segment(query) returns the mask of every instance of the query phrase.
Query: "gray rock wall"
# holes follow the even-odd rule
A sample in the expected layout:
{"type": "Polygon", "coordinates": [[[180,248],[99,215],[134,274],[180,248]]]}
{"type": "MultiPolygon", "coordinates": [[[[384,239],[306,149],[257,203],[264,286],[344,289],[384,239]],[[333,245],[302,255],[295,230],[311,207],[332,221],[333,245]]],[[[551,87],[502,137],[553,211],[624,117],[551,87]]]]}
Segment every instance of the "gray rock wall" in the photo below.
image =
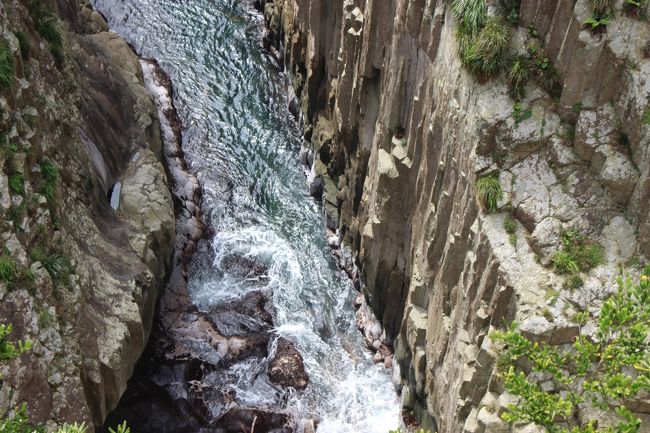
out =
{"type": "Polygon", "coordinates": [[[558,344],[571,341],[578,329],[569,319],[580,309],[597,313],[598,302],[612,289],[618,264],[633,271],[648,251],[648,128],[641,120],[647,101],[646,77],[649,63],[642,55],[643,36],[649,25],[619,13],[604,36],[582,30],[586,1],[522,1],[520,27],[512,30],[512,53],[523,52],[530,42],[545,47],[558,72],[562,95],[554,98],[532,83],[520,104],[530,115],[519,119],[503,78],[482,82],[465,72],[456,53],[455,26],[442,0],[269,0],[260,2],[269,26],[268,43],[284,46],[284,60],[304,114],[312,170],[308,180],[313,186],[323,184],[322,197],[328,222],[355,251],[367,300],[393,339],[404,415],[417,417],[426,427],[445,432],[509,431],[498,415],[510,400],[495,374],[496,353],[487,334],[515,318],[529,336],[558,344]],[[605,247],[605,262],[583,276],[584,286],[572,291],[565,288],[565,278],[552,273],[549,257],[560,248],[560,231],[574,228],[605,247]],[[477,202],[474,185],[478,176],[497,172],[504,190],[499,214],[485,215],[477,202]],[[502,227],[509,212],[517,223],[516,236],[509,236],[502,227]],[[538,38],[525,27],[536,26],[538,38]]]}
{"type": "Polygon", "coordinates": [[[63,66],[57,67],[50,51],[51,45],[38,34],[26,1],[4,0],[0,3],[0,37],[10,45],[15,61],[15,79],[10,88],[0,90],[0,136],[9,138],[0,151],[0,208],[2,255],[15,261],[19,274],[11,281],[0,282],[0,322],[14,324],[13,338],[29,338],[35,343],[32,350],[0,371],[4,379],[0,392],[0,416],[25,401],[33,422],[47,424],[49,430],[67,421],[85,421],[91,428],[100,426],[108,413],[117,405],[150,334],[158,293],[169,269],[174,233],[173,207],[162,159],[160,129],[155,107],[144,86],[139,61],[124,40],[109,31],[102,17],[85,5],[67,0],[40,2],[55,13],[55,25],[62,36],[63,66]],[[41,170],[43,158],[48,158],[59,170],[53,202],[46,201],[41,170]],[[70,276],[58,277],[44,263],[55,255],[67,259],[70,276]],[[25,194],[18,194],[7,189],[8,180],[18,172],[25,174],[25,194]],[[31,44],[31,55],[21,59],[16,31],[22,31],[31,44]],[[110,200],[117,181],[122,188],[117,209],[111,207],[110,200]],[[30,268],[32,276],[24,277],[30,268]]]}

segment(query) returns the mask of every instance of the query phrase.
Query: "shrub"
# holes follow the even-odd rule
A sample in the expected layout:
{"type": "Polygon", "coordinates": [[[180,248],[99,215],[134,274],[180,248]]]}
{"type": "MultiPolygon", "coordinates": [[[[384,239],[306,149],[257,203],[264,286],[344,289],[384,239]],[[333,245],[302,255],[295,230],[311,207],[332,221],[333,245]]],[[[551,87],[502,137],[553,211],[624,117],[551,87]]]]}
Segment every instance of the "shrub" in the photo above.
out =
{"type": "Polygon", "coordinates": [[[519,22],[519,12],[521,4],[521,0],[500,0],[501,5],[504,11],[507,22],[512,25],[517,26],[519,22]]]}
{"type": "Polygon", "coordinates": [[[522,335],[515,322],[504,331],[495,332],[491,336],[492,340],[504,345],[498,363],[500,370],[499,374],[507,391],[513,395],[521,397],[517,404],[510,404],[501,416],[507,423],[534,423],[551,433],[637,433],[642,422],[624,405],[650,389],[650,274],[645,271],[636,284],[629,278],[618,277],[618,292],[603,302],[592,338],[582,333],[588,318],[588,313],[578,313],[573,319],[580,327],[579,334],[570,345],[551,346],[543,342],[533,342],[522,335]],[[580,416],[576,416],[578,410],[586,406],[616,414],[618,419],[613,428],[597,424],[603,417],[596,411],[581,411],[580,416]]]}
{"type": "Polygon", "coordinates": [[[54,59],[56,67],[60,70],[62,68],[64,63],[65,57],[63,50],[62,45],[56,44],[51,44],[49,48],[49,50],[54,59]]]}
{"type": "Polygon", "coordinates": [[[18,40],[21,54],[21,56],[24,60],[28,59],[31,53],[31,44],[25,33],[21,31],[15,31],[15,35],[18,40]]]}
{"type": "Polygon", "coordinates": [[[2,255],[0,258],[0,281],[8,283],[12,282],[16,276],[18,271],[16,263],[14,259],[10,256],[6,255],[2,255]]]}
{"type": "Polygon", "coordinates": [[[5,89],[11,87],[14,77],[14,60],[13,55],[8,45],[5,41],[0,41],[0,89],[5,89]]]}
{"type": "MultiPolygon", "coordinates": [[[[32,344],[30,340],[21,341],[21,340],[15,343],[8,341],[8,337],[13,331],[13,326],[0,323],[0,365],[21,355],[32,348],[32,344]]],[[[4,431],[0,427],[0,432],[4,431]]]]}
{"type": "Polygon", "coordinates": [[[19,195],[23,195],[25,191],[24,181],[24,177],[22,173],[17,173],[9,177],[8,185],[11,192],[19,195]]]}
{"type": "Polygon", "coordinates": [[[475,187],[478,198],[484,207],[489,212],[496,212],[498,209],[498,201],[502,199],[503,191],[499,179],[494,175],[488,175],[480,178],[476,181],[475,187]]]}

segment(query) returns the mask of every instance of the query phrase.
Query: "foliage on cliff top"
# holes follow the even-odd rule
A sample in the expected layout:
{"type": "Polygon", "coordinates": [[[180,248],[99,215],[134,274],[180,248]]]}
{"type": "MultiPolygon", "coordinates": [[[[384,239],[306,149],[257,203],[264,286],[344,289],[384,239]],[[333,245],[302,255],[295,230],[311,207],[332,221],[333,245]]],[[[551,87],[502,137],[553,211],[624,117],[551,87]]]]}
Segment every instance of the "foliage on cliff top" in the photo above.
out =
{"type": "Polygon", "coordinates": [[[586,335],[584,331],[589,313],[579,313],[574,319],[581,331],[570,346],[551,346],[542,342],[534,342],[523,336],[514,322],[507,330],[493,333],[490,338],[504,345],[499,364],[501,368],[500,375],[507,391],[520,398],[517,403],[509,405],[502,418],[511,423],[534,423],[552,433],[638,433],[641,421],[624,405],[650,389],[650,266],[636,282],[628,277],[619,277],[617,281],[617,292],[603,302],[593,335],[586,335]],[[584,411],[589,407],[603,412],[584,411]]]}
{"type": "Polygon", "coordinates": [[[12,85],[14,76],[14,60],[13,55],[8,45],[4,40],[0,40],[0,90],[3,89],[8,88],[12,85]]]}

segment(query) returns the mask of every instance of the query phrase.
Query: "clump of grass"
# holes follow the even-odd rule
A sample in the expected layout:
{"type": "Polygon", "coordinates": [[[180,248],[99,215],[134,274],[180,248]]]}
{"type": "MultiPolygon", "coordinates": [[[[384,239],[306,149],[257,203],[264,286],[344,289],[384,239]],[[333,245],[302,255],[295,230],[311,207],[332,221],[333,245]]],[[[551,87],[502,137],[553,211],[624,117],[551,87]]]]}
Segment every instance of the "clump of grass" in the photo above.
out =
{"type": "Polygon", "coordinates": [[[0,43],[0,90],[8,88],[13,84],[14,74],[14,58],[12,53],[7,43],[3,39],[0,43]]]}
{"type": "Polygon", "coordinates": [[[60,69],[62,68],[65,60],[65,57],[62,46],[63,45],[54,44],[50,45],[49,50],[54,59],[56,67],[60,69]]]}
{"type": "Polygon", "coordinates": [[[512,64],[508,73],[508,86],[511,94],[514,98],[518,99],[524,96],[524,88],[530,77],[530,69],[528,60],[523,56],[517,56],[512,63],[512,64]]]}
{"type": "Polygon", "coordinates": [[[578,232],[574,230],[568,230],[561,233],[563,249],[557,252],[552,256],[551,261],[557,273],[562,274],[577,274],[580,272],[586,272],[603,262],[603,250],[601,246],[588,240],[578,232]]]}
{"type": "Polygon", "coordinates": [[[66,284],[69,282],[69,277],[72,270],[70,263],[66,256],[59,252],[48,253],[44,247],[40,246],[35,246],[30,252],[30,260],[33,262],[40,262],[43,267],[49,274],[54,282],[66,284]]]}
{"type": "Polygon", "coordinates": [[[17,275],[18,271],[17,265],[14,259],[10,256],[6,255],[2,255],[0,258],[0,281],[7,283],[11,283],[17,275]]]}
{"type": "Polygon", "coordinates": [[[50,206],[54,206],[55,203],[56,183],[59,177],[59,173],[58,169],[51,160],[47,158],[43,158],[39,163],[42,177],[43,179],[43,183],[40,189],[40,193],[45,197],[50,206]]]}
{"type": "Polygon", "coordinates": [[[564,281],[562,288],[567,290],[574,291],[578,289],[584,285],[584,282],[581,276],[577,274],[574,274],[567,278],[568,279],[564,281]]]}
{"type": "Polygon", "coordinates": [[[25,180],[23,174],[17,173],[9,177],[8,185],[11,192],[20,195],[24,195],[25,191],[25,186],[24,184],[25,180]]]}
{"type": "Polygon", "coordinates": [[[505,52],[509,44],[510,38],[510,31],[502,19],[497,17],[489,17],[484,26],[469,43],[463,42],[466,46],[463,51],[462,59],[466,67],[474,73],[483,77],[490,77],[499,73],[505,67],[505,52]]]}
{"type": "Polygon", "coordinates": [[[465,28],[470,34],[475,34],[484,26],[487,19],[487,7],[484,0],[449,0],[449,6],[453,15],[465,28]]]}
{"type": "Polygon", "coordinates": [[[596,14],[604,14],[607,10],[611,9],[611,0],[590,0],[590,4],[592,11],[596,14]]]}
{"type": "Polygon", "coordinates": [[[63,65],[65,59],[63,49],[63,39],[56,23],[57,19],[45,6],[40,0],[31,0],[28,6],[30,14],[35,23],[37,32],[50,44],[49,50],[55,61],[56,66],[60,69],[63,65]]]}
{"type": "Polygon", "coordinates": [[[31,51],[31,44],[25,33],[21,31],[16,31],[14,34],[18,40],[21,54],[21,56],[25,61],[30,57],[31,51]]]}
{"type": "Polygon", "coordinates": [[[498,178],[495,174],[490,175],[484,176],[478,179],[475,184],[476,192],[479,200],[486,211],[490,213],[498,211],[498,201],[503,197],[503,190],[498,178]]]}
{"type": "Polygon", "coordinates": [[[515,220],[511,217],[507,217],[504,221],[503,225],[504,229],[509,236],[509,241],[512,246],[516,247],[518,239],[516,232],[517,230],[517,224],[515,220]]]}

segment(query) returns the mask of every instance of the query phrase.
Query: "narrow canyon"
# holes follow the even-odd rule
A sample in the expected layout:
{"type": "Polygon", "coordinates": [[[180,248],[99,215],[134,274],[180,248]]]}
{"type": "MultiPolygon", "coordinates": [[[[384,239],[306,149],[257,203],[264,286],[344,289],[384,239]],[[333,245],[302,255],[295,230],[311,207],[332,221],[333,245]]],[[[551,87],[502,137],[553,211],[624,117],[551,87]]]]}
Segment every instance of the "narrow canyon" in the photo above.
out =
{"type": "Polygon", "coordinates": [[[650,432],[650,68],[650,25],[648,0],[0,0],[0,363],[0,432],[113,433],[363,433],[650,432]]]}

